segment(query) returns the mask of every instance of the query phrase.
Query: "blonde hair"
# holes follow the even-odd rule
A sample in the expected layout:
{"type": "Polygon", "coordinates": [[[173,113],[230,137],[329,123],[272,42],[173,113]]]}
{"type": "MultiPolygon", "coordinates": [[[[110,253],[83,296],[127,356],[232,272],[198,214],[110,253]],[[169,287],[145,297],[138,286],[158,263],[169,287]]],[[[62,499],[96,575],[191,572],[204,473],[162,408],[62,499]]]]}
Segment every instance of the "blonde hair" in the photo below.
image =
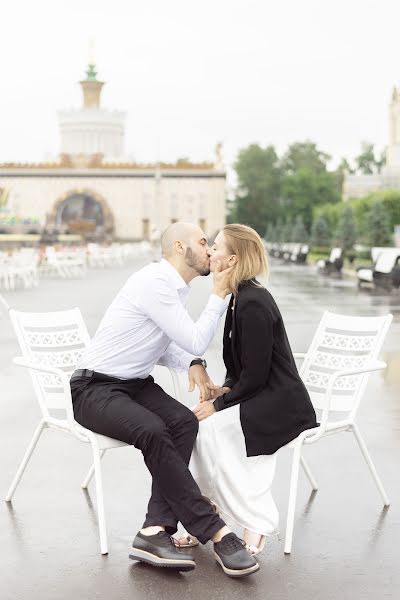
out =
{"type": "Polygon", "coordinates": [[[230,288],[233,292],[237,292],[240,283],[244,281],[254,279],[257,275],[262,274],[268,276],[269,270],[268,260],[263,242],[259,235],[255,230],[248,226],[240,224],[228,224],[222,229],[225,239],[225,244],[229,254],[233,254],[237,256],[237,262],[232,272],[230,284],[230,288]]]}

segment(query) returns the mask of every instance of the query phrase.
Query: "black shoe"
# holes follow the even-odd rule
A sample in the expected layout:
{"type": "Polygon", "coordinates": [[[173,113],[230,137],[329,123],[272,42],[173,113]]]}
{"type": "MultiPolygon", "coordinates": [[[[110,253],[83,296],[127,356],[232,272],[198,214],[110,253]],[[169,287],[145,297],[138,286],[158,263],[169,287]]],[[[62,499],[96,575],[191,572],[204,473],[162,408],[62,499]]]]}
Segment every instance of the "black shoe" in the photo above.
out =
{"type": "Polygon", "coordinates": [[[175,545],[170,535],[163,530],[154,535],[147,536],[139,532],[134,539],[129,557],[134,560],[145,562],[154,566],[174,568],[180,571],[189,571],[195,569],[195,562],[190,554],[181,552],[175,545]]]}
{"type": "Polygon", "coordinates": [[[259,570],[259,565],[255,558],[249,553],[245,547],[245,542],[239,539],[234,532],[230,532],[224,536],[220,542],[214,543],[215,558],[227,575],[234,577],[243,577],[251,574],[259,570]]]}

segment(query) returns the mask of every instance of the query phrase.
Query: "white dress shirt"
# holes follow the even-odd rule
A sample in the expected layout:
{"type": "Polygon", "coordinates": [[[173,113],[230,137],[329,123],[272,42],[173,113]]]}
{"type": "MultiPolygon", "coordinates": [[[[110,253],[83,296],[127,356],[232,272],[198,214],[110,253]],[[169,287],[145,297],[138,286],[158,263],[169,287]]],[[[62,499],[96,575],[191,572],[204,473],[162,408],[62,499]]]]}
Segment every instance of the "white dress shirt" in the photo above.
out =
{"type": "Polygon", "coordinates": [[[197,322],[193,322],[185,307],[190,289],[176,269],[167,260],[163,259],[158,263],[153,263],[134,273],[119,292],[107,310],[94,336],[79,361],[78,368],[90,369],[111,376],[123,379],[146,378],[157,364],[187,370],[193,358],[203,355],[215,334],[220,318],[227,308],[228,302],[213,293],[197,322]]]}

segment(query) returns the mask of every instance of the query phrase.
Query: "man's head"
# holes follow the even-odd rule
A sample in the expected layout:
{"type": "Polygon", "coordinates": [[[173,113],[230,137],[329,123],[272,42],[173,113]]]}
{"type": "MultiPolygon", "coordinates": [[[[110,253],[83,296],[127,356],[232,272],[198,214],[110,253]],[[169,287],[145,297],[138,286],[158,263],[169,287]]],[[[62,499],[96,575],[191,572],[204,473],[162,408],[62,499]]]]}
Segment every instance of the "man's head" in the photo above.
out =
{"type": "Polygon", "coordinates": [[[200,227],[191,223],[177,222],[168,227],[161,236],[161,247],[163,257],[173,264],[182,275],[185,280],[189,280],[198,275],[204,276],[210,274],[210,260],[208,254],[208,245],[206,236],[200,227]]]}

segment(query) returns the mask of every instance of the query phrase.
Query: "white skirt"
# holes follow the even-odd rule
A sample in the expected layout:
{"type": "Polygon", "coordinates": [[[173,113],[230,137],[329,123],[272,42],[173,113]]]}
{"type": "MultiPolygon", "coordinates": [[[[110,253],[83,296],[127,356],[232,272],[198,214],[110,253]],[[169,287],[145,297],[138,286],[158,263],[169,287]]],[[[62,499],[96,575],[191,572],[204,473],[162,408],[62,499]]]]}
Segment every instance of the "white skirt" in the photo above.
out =
{"type": "Polygon", "coordinates": [[[246,457],[245,441],[240,421],[240,404],[220,411],[200,422],[199,431],[189,466],[190,470],[202,493],[215,503],[222,517],[226,517],[242,527],[265,536],[275,535],[278,531],[279,514],[271,493],[271,487],[275,472],[276,454],[246,457]]]}

